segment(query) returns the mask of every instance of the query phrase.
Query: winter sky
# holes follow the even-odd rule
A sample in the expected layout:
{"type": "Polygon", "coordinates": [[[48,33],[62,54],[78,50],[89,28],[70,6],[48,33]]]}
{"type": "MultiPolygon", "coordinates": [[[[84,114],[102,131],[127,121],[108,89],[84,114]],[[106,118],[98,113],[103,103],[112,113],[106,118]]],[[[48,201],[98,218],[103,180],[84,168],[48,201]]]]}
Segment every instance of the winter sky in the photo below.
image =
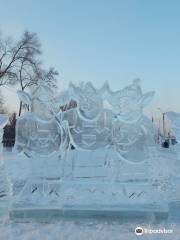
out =
{"type": "MultiPolygon", "coordinates": [[[[59,81],[59,89],[67,87],[69,80],[77,83],[83,81],[91,81],[99,88],[105,80],[108,80],[113,90],[121,88],[130,83],[135,78],[142,78],[142,87],[145,92],[155,90],[156,95],[151,108],[155,111],[159,107],[164,111],[171,110],[180,111],[180,16],[179,12],[180,8],[180,0],[67,0],[0,0],[0,30],[5,36],[10,35],[18,39],[24,30],[28,30],[37,33],[41,41],[44,54],[43,59],[45,66],[53,66],[60,72],[59,81]]],[[[18,101],[14,90],[7,89],[2,91],[6,96],[8,107],[12,110],[16,110],[18,101]]]]}

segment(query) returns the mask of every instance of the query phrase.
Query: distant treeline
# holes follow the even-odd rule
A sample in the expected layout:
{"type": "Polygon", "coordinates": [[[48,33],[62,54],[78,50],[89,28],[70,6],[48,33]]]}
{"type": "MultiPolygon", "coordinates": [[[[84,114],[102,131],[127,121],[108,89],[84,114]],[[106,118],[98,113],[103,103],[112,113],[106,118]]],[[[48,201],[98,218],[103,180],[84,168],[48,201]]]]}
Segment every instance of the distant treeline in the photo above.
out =
{"type": "Polygon", "coordinates": [[[16,120],[16,113],[13,113],[11,117],[9,118],[9,122],[7,124],[4,128],[3,131],[4,129],[2,144],[3,142],[3,147],[13,147],[15,143],[15,136],[16,120]]]}

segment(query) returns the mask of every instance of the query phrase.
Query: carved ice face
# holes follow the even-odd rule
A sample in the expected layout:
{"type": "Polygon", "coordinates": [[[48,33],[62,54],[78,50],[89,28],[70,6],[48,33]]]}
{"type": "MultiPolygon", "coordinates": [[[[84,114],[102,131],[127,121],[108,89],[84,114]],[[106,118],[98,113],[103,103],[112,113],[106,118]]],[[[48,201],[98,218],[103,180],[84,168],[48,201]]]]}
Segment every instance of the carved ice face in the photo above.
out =
{"type": "Polygon", "coordinates": [[[20,99],[23,103],[28,105],[30,106],[30,110],[36,114],[36,116],[43,120],[50,120],[54,115],[54,114],[58,112],[58,108],[55,101],[54,102],[53,93],[48,87],[44,86],[39,86],[41,87],[37,87],[37,88],[31,96],[26,92],[22,91],[18,91],[18,95],[20,99]]]}
{"type": "Polygon", "coordinates": [[[154,95],[154,92],[149,92],[143,95],[140,87],[137,82],[134,82],[134,83],[123,89],[115,92],[112,92],[107,84],[106,85],[103,90],[103,91],[107,93],[105,94],[108,101],[112,107],[112,111],[116,118],[125,123],[125,122],[129,123],[138,121],[141,117],[143,108],[150,103],[154,95]]]}
{"type": "Polygon", "coordinates": [[[103,106],[101,97],[97,90],[93,87],[91,83],[86,83],[85,85],[83,84],[79,87],[74,86],[73,84],[70,85],[70,89],[72,93],[72,95],[75,101],[77,101],[77,105],[79,113],[85,118],[93,120],[95,118],[99,115],[102,110],[103,106]]]}
{"type": "Polygon", "coordinates": [[[51,119],[52,117],[51,109],[50,104],[49,102],[44,102],[40,100],[37,98],[33,98],[32,101],[31,108],[32,112],[33,112],[40,118],[46,120],[51,119]]]}
{"type": "Polygon", "coordinates": [[[140,114],[141,116],[141,113],[142,109],[140,105],[137,101],[132,99],[129,97],[121,97],[118,102],[117,105],[114,106],[114,112],[117,116],[117,118],[121,118],[125,120],[136,119],[137,119],[140,114]]]}

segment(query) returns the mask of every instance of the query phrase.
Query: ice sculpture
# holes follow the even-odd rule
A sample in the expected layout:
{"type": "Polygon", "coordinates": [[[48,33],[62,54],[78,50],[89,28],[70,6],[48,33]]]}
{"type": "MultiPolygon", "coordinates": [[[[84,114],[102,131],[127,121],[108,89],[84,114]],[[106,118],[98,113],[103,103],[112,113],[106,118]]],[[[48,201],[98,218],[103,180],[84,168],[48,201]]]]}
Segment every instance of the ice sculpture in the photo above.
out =
{"type": "Polygon", "coordinates": [[[153,98],[155,92],[150,92],[143,94],[141,89],[139,80],[135,80],[132,84],[116,92],[111,91],[107,82],[100,90],[93,87],[92,83],[81,83],[78,87],[71,83],[69,87],[69,101],[72,99],[77,102],[77,107],[66,111],[62,113],[63,119],[67,120],[69,124],[70,142],[76,148],[68,154],[68,163],[72,166],[70,171],[74,179],[84,178],[91,179],[99,179],[112,181],[117,180],[131,180],[133,177],[140,180],[150,178],[148,168],[151,158],[151,152],[150,147],[154,145],[154,129],[152,123],[147,117],[143,115],[143,109],[153,98]],[[133,174],[128,170],[133,168],[133,174]]]}
{"type": "Polygon", "coordinates": [[[113,127],[112,131],[113,137],[113,143],[115,144],[117,152],[122,156],[129,161],[136,162],[144,161],[147,157],[148,153],[149,152],[147,148],[153,141],[153,126],[151,122],[147,117],[143,115],[143,109],[152,99],[154,95],[154,92],[149,92],[143,95],[140,85],[140,80],[137,79],[130,85],[121,90],[114,92],[112,92],[106,83],[106,97],[109,103],[112,107],[113,119],[113,127]]]}
{"type": "Polygon", "coordinates": [[[57,118],[58,112],[55,105],[54,100],[53,92],[47,86],[39,85],[32,94],[32,96],[25,92],[18,92],[19,97],[22,102],[28,104],[30,107],[30,111],[26,113],[21,117],[17,119],[16,142],[15,148],[19,151],[22,151],[28,156],[36,158],[37,157],[50,157],[59,156],[63,152],[66,147],[67,139],[67,133],[66,124],[61,122],[61,120],[57,118]]]}
{"type": "Polygon", "coordinates": [[[78,86],[73,85],[75,84],[70,83],[69,90],[69,97],[77,103],[77,107],[66,111],[62,113],[62,118],[69,122],[69,128],[70,140],[71,144],[75,149],[68,154],[68,161],[71,166],[72,164],[71,176],[74,180],[82,178],[91,179],[97,179],[95,178],[103,179],[108,177],[112,168],[108,168],[108,162],[110,165],[109,151],[109,147],[111,144],[112,115],[111,111],[104,108],[103,104],[103,100],[101,95],[101,91],[96,89],[92,84],[93,83],[87,82],[89,83],[82,83],[78,86]]]}
{"type": "Polygon", "coordinates": [[[154,96],[154,92],[150,92],[143,94],[141,88],[139,79],[135,79],[133,83],[122,89],[114,92],[110,88],[107,82],[102,88],[102,96],[104,100],[108,101],[109,105],[112,110],[112,143],[118,155],[119,160],[117,168],[118,168],[118,173],[117,179],[120,181],[132,181],[132,179],[140,181],[144,180],[148,180],[151,178],[149,170],[149,166],[153,159],[151,146],[152,148],[154,145],[154,127],[150,119],[143,114],[143,108],[147,106],[150,102],[154,96]]]}
{"type": "Polygon", "coordinates": [[[133,209],[136,204],[150,204],[157,201],[158,195],[155,188],[150,181],[149,170],[149,164],[152,159],[150,146],[153,146],[153,127],[151,121],[143,115],[143,109],[150,101],[153,98],[154,92],[143,94],[141,89],[139,80],[135,80],[132,84],[116,92],[112,91],[107,83],[100,89],[96,89],[90,82],[81,84],[77,86],[70,83],[68,90],[63,92],[56,98],[49,87],[42,85],[37,86],[31,95],[24,92],[17,92],[21,101],[29,105],[30,111],[24,114],[17,120],[16,133],[16,143],[15,148],[20,152],[24,152],[27,156],[31,158],[32,172],[31,176],[14,205],[15,208],[21,207],[40,209],[45,212],[54,209],[64,213],[64,211],[78,211],[83,209],[83,211],[102,211],[104,205],[104,211],[118,206],[117,211],[129,203],[133,209]],[[67,105],[72,101],[76,103],[73,108],[64,107],[61,105],[67,105]]]}
{"type": "Polygon", "coordinates": [[[155,160],[152,155],[154,150],[154,145],[153,126],[151,121],[143,115],[143,109],[153,98],[154,92],[143,94],[140,86],[140,82],[136,80],[129,86],[117,92],[112,92],[107,82],[101,89],[97,89],[90,83],[84,83],[78,86],[70,83],[69,92],[69,101],[72,99],[77,102],[77,107],[66,111],[62,113],[62,118],[68,121],[69,125],[70,143],[76,148],[68,152],[66,163],[68,165],[65,172],[70,174],[65,175],[65,183],[68,175],[68,182],[63,189],[65,197],[65,207],[72,210],[79,209],[90,209],[94,211],[102,211],[102,209],[111,208],[118,206],[122,209],[128,207],[138,211],[140,206],[152,206],[152,202],[160,205],[160,198],[158,193],[151,180],[150,171],[151,165],[155,160]]]}
{"type": "Polygon", "coordinates": [[[68,138],[67,124],[58,117],[59,110],[52,90],[45,85],[38,85],[33,91],[31,95],[23,91],[18,91],[18,95],[21,101],[26,104],[29,105],[30,111],[24,114],[17,119],[16,130],[16,138],[15,149],[19,152],[24,152],[26,156],[31,157],[31,175],[25,187],[20,195],[20,201],[26,196],[26,201],[36,202],[42,198],[47,201],[48,197],[51,201],[53,196],[58,197],[59,180],[62,176],[62,172],[63,166],[62,157],[69,143],[68,138]]]}
{"type": "Polygon", "coordinates": [[[63,113],[63,119],[65,119],[69,122],[69,126],[71,135],[71,141],[73,145],[77,148],[82,149],[86,149],[91,150],[106,146],[110,144],[111,138],[111,123],[112,119],[111,116],[111,112],[103,108],[103,102],[100,93],[93,86],[90,82],[82,85],[78,87],[74,86],[71,82],[69,91],[70,91],[71,98],[77,102],[77,107],[63,113]]]}

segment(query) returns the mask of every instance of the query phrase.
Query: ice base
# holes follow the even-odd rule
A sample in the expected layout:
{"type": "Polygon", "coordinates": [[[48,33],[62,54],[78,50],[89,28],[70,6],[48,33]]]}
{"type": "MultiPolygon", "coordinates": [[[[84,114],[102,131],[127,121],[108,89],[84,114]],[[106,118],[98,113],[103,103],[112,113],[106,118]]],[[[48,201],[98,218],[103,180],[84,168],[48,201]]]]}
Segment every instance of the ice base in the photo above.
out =
{"type": "MultiPolygon", "coordinates": [[[[13,203],[9,210],[10,218],[19,221],[29,221],[30,219],[50,221],[61,218],[76,218],[81,217],[86,218],[93,217],[97,218],[99,217],[124,219],[126,217],[131,219],[135,217],[139,219],[145,218],[154,219],[163,219],[168,217],[173,218],[180,218],[179,203],[180,196],[179,191],[179,186],[180,178],[177,178],[172,181],[176,191],[168,194],[174,198],[163,197],[151,181],[144,181],[142,177],[139,181],[133,181],[134,175],[132,174],[132,179],[121,174],[119,180],[113,181],[108,178],[97,178],[97,171],[91,171],[89,178],[84,178],[84,174],[80,176],[68,174],[67,179],[33,179],[29,179],[30,173],[31,158],[16,156],[12,153],[9,153],[4,156],[8,174],[14,183],[13,199],[13,203]],[[35,185],[38,185],[39,191],[35,190],[35,185]]],[[[155,167],[163,172],[166,170],[169,172],[174,172],[174,165],[177,169],[177,157],[173,151],[160,151],[156,159],[156,163],[155,167]]],[[[79,167],[75,161],[74,168],[74,173],[80,174],[79,167]]],[[[72,162],[77,156],[76,152],[72,151],[72,162]]],[[[72,170],[71,160],[67,162],[71,165],[67,166],[68,170],[72,170]]],[[[89,159],[82,162],[89,167],[89,159]]],[[[128,170],[133,173],[133,167],[128,170]]],[[[124,171],[125,164],[122,170],[124,171]]],[[[103,160],[99,158],[101,162],[103,160]]],[[[105,170],[103,166],[102,170],[105,170]]]]}
{"type": "MultiPolygon", "coordinates": [[[[28,195],[28,191],[25,197],[20,197],[21,201],[16,201],[13,205],[10,214],[10,219],[21,219],[22,221],[28,219],[38,219],[47,220],[61,218],[83,217],[87,218],[92,217],[108,217],[113,218],[136,217],[152,218],[152,216],[156,218],[166,218],[168,215],[168,206],[164,201],[164,203],[157,197],[158,195],[155,188],[147,183],[98,183],[88,182],[84,183],[68,181],[64,182],[60,181],[52,182],[50,183],[46,181],[45,186],[40,185],[40,189],[47,188],[47,184],[52,186],[45,192],[41,191],[41,194],[35,196],[35,192],[28,195]],[[58,195],[51,196],[52,189],[57,189],[58,195]]],[[[28,184],[25,189],[28,190],[28,184]]]]}

